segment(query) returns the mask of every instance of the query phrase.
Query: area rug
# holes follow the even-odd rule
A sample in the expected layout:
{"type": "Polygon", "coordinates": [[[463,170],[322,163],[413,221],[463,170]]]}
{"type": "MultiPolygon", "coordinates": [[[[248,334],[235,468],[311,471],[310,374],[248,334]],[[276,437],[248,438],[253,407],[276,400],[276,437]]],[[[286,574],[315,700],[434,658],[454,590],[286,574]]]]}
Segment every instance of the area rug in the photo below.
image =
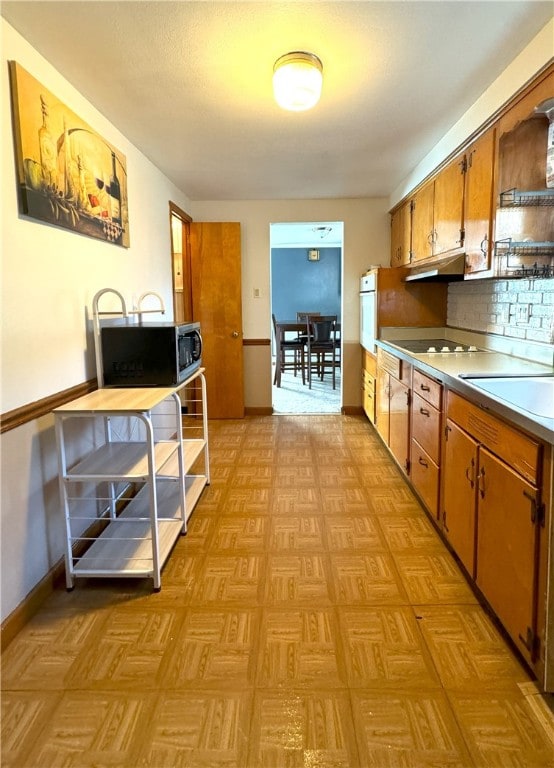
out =
{"type": "Polygon", "coordinates": [[[281,387],[272,386],[272,405],[275,414],[319,414],[340,413],[341,407],[341,378],[338,372],[336,376],[336,387],[333,391],[331,373],[327,374],[322,381],[314,377],[312,381],[312,388],[308,389],[308,384],[302,384],[302,379],[300,375],[294,376],[293,372],[286,372],[281,375],[281,387]]]}

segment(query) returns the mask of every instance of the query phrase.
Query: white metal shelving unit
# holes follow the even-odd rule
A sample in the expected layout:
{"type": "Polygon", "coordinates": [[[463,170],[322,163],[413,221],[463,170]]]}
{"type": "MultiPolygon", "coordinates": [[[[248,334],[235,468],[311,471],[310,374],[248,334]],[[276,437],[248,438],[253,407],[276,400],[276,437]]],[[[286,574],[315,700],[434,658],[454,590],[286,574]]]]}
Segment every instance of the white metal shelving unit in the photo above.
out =
{"type": "Polygon", "coordinates": [[[203,369],[199,369],[185,383],[173,388],[142,388],[100,389],[55,409],[55,425],[58,450],[60,492],[64,510],[66,530],[66,587],[72,590],[75,577],[152,577],[155,591],[161,589],[161,571],[179,535],[186,533],[188,520],[209,478],[206,390],[203,369]],[[76,421],[79,434],[86,435],[93,448],[82,458],[72,465],[68,458],[70,435],[74,437],[76,421]]]}

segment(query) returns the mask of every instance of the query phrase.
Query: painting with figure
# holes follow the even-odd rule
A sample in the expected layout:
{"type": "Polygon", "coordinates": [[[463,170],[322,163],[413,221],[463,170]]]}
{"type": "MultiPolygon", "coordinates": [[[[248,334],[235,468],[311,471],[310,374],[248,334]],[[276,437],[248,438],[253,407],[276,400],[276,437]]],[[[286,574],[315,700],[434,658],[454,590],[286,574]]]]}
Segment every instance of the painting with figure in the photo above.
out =
{"type": "Polygon", "coordinates": [[[38,220],[125,247],[130,245],[128,213],[126,158],[121,153],[13,60],[10,64],[14,133],[18,179],[20,213],[38,220]]]}

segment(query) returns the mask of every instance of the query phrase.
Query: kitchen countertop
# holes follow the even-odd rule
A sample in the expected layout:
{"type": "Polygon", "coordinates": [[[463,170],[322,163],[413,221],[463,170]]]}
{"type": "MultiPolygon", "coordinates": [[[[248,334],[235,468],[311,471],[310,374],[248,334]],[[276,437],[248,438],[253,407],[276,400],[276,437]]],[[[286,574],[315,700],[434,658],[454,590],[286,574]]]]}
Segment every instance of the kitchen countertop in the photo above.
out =
{"type": "MultiPolygon", "coordinates": [[[[375,343],[383,349],[415,365],[418,369],[432,377],[438,379],[450,389],[470,399],[484,409],[500,416],[530,433],[554,445],[554,412],[552,418],[546,418],[524,410],[485,392],[465,379],[459,378],[460,374],[487,375],[541,375],[550,376],[554,375],[554,366],[504,353],[491,350],[462,353],[416,353],[408,352],[397,345],[394,338],[386,339],[382,338],[375,343]]],[[[455,334],[445,333],[446,338],[455,338],[455,334]]],[[[482,337],[476,345],[483,348],[482,337]]],[[[396,339],[408,338],[397,334],[396,339]]],[[[436,337],[438,329],[433,329],[436,337]]],[[[416,334],[411,334],[414,339],[416,334]]]]}

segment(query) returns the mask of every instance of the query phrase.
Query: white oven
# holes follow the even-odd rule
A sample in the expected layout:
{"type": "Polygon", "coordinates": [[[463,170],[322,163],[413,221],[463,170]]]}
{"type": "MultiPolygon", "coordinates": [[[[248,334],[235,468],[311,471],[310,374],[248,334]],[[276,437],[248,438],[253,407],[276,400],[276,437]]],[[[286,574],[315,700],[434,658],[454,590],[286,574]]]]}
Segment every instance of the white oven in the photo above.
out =
{"type": "Polygon", "coordinates": [[[377,271],[371,271],[360,278],[360,343],[370,353],[375,354],[376,350],[375,345],[378,330],[377,325],[377,304],[376,300],[377,278],[377,271]]]}

